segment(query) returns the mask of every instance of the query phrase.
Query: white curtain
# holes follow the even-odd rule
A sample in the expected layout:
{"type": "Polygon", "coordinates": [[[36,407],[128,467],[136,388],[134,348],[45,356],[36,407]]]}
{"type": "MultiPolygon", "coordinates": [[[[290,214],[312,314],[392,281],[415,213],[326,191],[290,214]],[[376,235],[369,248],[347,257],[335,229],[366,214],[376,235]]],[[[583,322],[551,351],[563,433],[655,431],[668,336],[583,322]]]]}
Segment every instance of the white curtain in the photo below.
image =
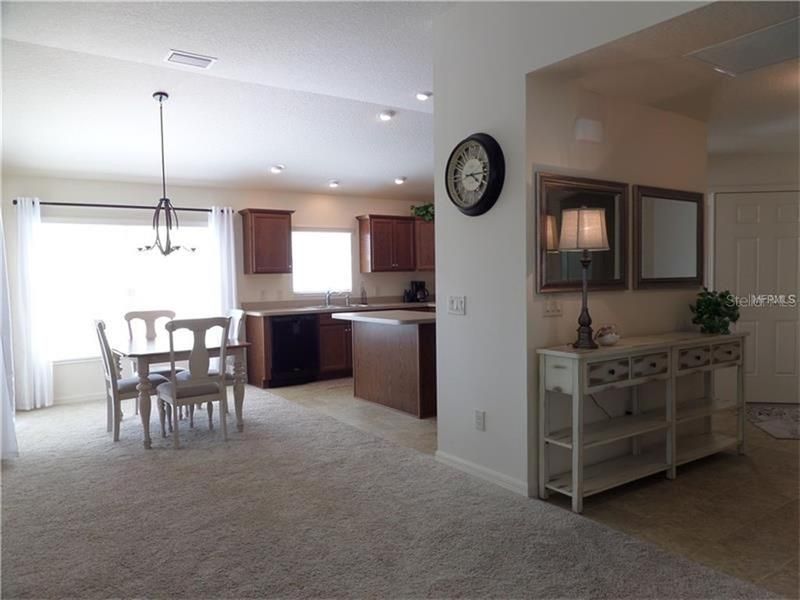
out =
{"type": "Polygon", "coordinates": [[[18,456],[18,449],[15,429],[14,382],[14,369],[12,349],[11,313],[9,285],[4,231],[1,210],[0,213],[0,366],[2,378],[0,382],[0,395],[2,415],[2,432],[0,432],[2,449],[2,460],[18,456]]]}
{"type": "Polygon", "coordinates": [[[211,233],[213,249],[213,255],[216,259],[216,270],[220,288],[219,306],[221,314],[227,315],[230,310],[238,307],[238,299],[236,283],[235,245],[234,238],[234,210],[229,207],[212,207],[209,217],[209,226],[211,233]]]}
{"type": "Polygon", "coordinates": [[[40,291],[40,279],[41,249],[40,236],[42,235],[40,202],[37,198],[17,198],[17,237],[18,259],[16,295],[16,310],[18,327],[16,341],[19,351],[17,355],[20,360],[16,367],[16,409],[29,410],[53,405],[52,364],[48,355],[47,331],[41,308],[44,299],[40,291]]]}

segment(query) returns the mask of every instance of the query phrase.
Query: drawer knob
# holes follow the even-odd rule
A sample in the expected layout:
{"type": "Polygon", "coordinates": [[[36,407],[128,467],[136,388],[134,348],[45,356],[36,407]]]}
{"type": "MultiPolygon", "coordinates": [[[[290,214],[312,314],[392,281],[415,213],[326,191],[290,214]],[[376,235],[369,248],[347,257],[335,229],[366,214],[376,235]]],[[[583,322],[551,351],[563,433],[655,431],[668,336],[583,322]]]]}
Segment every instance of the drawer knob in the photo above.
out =
{"type": "Polygon", "coordinates": [[[615,376],[615,369],[609,369],[608,374],[613,376],[614,374],[615,376]]]}
{"type": "Polygon", "coordinates": [[[652,362],[649,364],[650,368],[655,368],[657,367],[657,363],[653,362],[652,362]]]}
{"type": "Polygon", "coordinates": [[[699,361],[703,358],[702,357],[701,355],[695,355],[695,360],[699,361]]]}

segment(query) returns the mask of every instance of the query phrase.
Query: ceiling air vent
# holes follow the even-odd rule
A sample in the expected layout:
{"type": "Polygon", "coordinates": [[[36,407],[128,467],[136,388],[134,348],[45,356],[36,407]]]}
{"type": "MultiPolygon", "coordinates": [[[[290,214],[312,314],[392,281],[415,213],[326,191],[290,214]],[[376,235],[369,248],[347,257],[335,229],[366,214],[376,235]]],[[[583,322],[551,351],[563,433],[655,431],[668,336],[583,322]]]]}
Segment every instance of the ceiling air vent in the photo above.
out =
{"type": "Polygon", "coordinates": [[[170,51],[165,59],[165,62],[202,69],[208,69],[218,60],[215,58],[194,53],[176,50],[170,50],[170,51]]]}
{"type": "Polygon", "coordinates": [[[799,57],[800,34],[800,20],[795,18],[724,42],[689,53],[686,56],[705,62],[721,73],[733,76],[799,57]]]}

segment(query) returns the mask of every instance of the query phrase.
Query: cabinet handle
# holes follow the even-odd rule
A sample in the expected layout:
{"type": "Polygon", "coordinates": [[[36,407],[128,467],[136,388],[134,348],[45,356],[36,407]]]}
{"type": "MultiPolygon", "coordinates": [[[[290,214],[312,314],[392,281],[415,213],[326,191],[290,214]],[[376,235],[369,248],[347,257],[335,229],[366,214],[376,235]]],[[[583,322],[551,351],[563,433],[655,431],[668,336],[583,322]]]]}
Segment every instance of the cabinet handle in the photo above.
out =
{"type": "Polygon", "coordinates": [[[616,372],[615,369],[609,369],[608,372],[608,374],[614,376],[616,372]]]}
{"type": "Polygon", "coordinates": [[[560,392],[564,391],[563,390],[560,386],[554,386],[553,389],[553,391],[560,392]]]}
{"type": "Polygon", "coordinates": [[[653,362],[652,362],[648,365],[652,368],[656,368],[657,367],[657,363],[653,362]]]}
{"type": "Polygon", "coordinates": [[[695,355],[694,359],[698,361],[702,360],[702,356],[700,355],[695,355]]]}
{"type": "Polygon", "coordinates": [[[565,365],[555,364],[551,366],[553,367],[551,368],[558,369],[567,369],[567,367],[565,365]]]}

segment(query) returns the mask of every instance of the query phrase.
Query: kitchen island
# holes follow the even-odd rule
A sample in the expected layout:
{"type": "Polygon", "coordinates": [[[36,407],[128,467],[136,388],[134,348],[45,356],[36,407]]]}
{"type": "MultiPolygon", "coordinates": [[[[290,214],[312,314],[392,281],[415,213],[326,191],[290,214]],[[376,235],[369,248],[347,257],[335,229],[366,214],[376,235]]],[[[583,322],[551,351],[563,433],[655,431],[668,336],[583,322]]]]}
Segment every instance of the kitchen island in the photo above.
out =
{"type": "Polygon", "coordinates": [[[352,342],[354,393],[356,397],[374,402],[424,418],[436,416],[436,350],[435,313],[406,310],[388,310],[367,312],[344,312],[331,315],[333,319],[352,321],[352,342]]]}

